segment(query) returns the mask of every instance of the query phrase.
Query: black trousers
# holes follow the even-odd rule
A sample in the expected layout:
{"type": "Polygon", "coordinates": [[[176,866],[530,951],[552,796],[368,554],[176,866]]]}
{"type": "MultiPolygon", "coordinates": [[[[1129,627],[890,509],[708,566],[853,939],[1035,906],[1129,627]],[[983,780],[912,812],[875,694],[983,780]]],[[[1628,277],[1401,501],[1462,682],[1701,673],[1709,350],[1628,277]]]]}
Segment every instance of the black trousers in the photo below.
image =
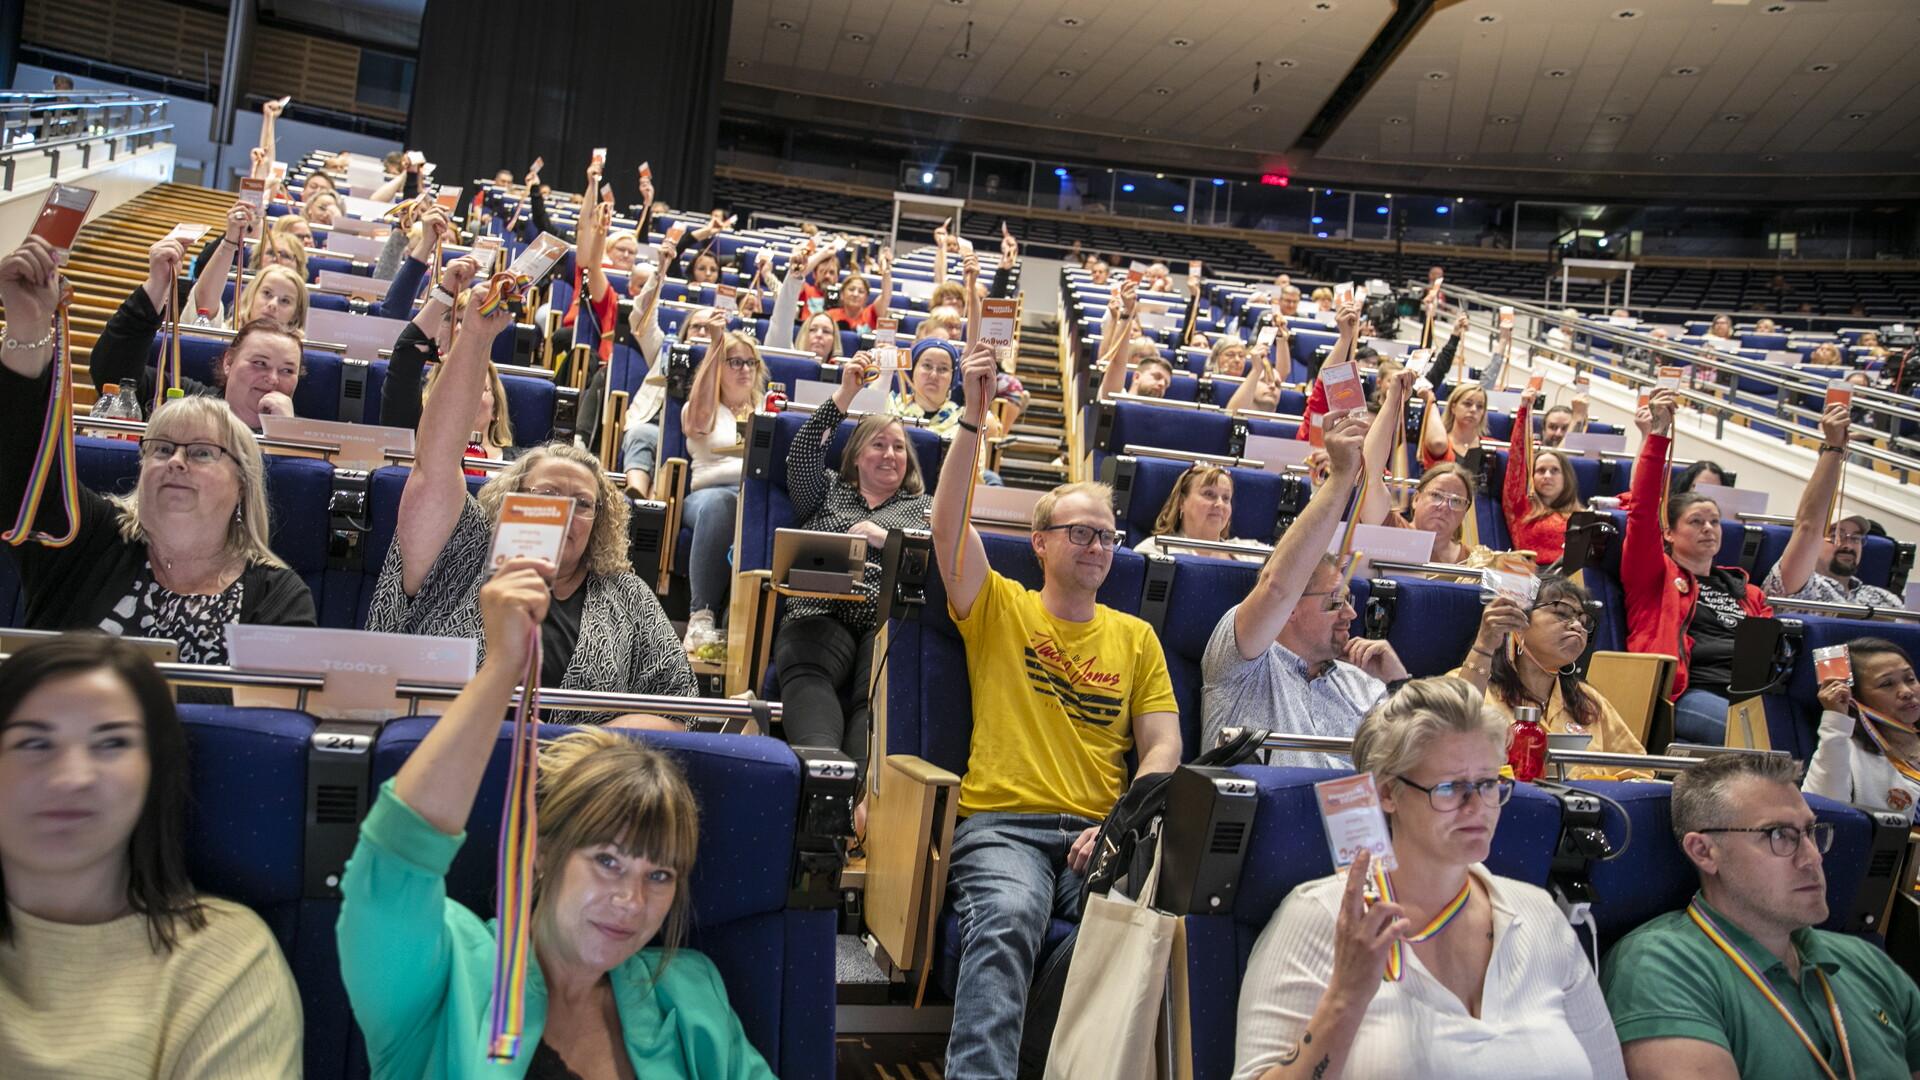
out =
{"type": "Polygon", "coordinates": [[[780,627],[773,651],[783,705],[783,727],[789,744],[838,749],[852,758],[864,779],[870,724],[868,689],[875,632],[871,629],[857,636],[838,620],[825,615],[805,617],[780,627]]]}

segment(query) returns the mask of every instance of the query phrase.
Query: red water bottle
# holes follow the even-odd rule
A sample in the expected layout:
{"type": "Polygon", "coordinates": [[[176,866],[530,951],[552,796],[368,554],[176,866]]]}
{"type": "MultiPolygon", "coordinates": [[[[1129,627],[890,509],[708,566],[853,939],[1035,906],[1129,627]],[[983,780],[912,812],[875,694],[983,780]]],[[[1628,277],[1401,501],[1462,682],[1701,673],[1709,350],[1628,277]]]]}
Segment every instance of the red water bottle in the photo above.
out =
{"type": "Polygon", "coordinates": [[[1541,721],[1541,709],[1531,706],[1522,706],[1514,709],[1514,721],[1510,726],[1506,757],[1517,781],[1534,782],[1544,774],[1548,738],[1541,721]]]}

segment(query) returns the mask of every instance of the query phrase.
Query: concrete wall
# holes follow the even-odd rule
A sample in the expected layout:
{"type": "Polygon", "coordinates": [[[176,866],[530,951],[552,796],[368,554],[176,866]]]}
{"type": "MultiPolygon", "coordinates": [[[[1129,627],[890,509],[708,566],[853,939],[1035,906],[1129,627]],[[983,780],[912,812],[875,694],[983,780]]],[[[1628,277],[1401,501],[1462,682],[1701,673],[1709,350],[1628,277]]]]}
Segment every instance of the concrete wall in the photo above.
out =
{"type": "Polygon", "coordinates": [[[108,161],[104,142],[96,143],[90,167],[83,167],[78,146],[61,153],[58,177],[50,173],[48,156],[31,152],[18,155],[13,189],[0,194],[0,242],[11,248],[34,227],[48,188],[55,182],[85,186],[98,192],[89,219],[105,214],[154,186],[169,180],[174,171],[175,147],[164,142],[131,154],[122,152],[117,160],[108,161]]]}

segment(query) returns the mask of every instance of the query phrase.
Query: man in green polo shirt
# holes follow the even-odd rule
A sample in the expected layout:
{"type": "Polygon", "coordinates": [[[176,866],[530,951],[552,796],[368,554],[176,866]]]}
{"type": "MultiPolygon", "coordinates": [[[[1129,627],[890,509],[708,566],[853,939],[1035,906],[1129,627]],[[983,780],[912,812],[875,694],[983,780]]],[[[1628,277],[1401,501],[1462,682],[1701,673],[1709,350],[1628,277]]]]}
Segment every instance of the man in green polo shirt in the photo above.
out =
{"type": "Polygon", "coordinates": [[[1672,830],[1699,873],[1702,888],[1686,910],[1660,916],[1627,935],[1607,956],[1601,981],[1632,1080],[1734,1080],[1767,1077],[1920,1078],[1920,988],[1881,951],[1855,937],[1812,929],[1829,916],[1821,854],[1832,844],[1832,825],[1819,823],[1798,788],[1798,764],[1788,760],[1724,756],[1699,764],[1675,780],[1671,798],[1672,830]]]}

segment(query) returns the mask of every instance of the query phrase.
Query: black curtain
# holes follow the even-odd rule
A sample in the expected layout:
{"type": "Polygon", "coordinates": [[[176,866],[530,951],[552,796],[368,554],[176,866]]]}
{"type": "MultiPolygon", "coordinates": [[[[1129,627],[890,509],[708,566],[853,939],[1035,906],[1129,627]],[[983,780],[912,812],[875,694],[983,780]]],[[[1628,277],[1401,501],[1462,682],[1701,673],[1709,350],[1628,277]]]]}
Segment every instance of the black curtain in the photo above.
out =
{"type": "Polygon", "coordinates": [[[719,92],[724,73],[732,0],[594,0],[428,0],[423,17],[407,144],[436,162],[442,183],[463,185],[507,167],[519,179],[536,156],[544,158],[543,181],[562,191],[581,191],[593,148],[608,148],[605,176],[621,206],[638,202],[637,167],[649,161],[657,197],[678,209],[711,209],[719,92]]]}

